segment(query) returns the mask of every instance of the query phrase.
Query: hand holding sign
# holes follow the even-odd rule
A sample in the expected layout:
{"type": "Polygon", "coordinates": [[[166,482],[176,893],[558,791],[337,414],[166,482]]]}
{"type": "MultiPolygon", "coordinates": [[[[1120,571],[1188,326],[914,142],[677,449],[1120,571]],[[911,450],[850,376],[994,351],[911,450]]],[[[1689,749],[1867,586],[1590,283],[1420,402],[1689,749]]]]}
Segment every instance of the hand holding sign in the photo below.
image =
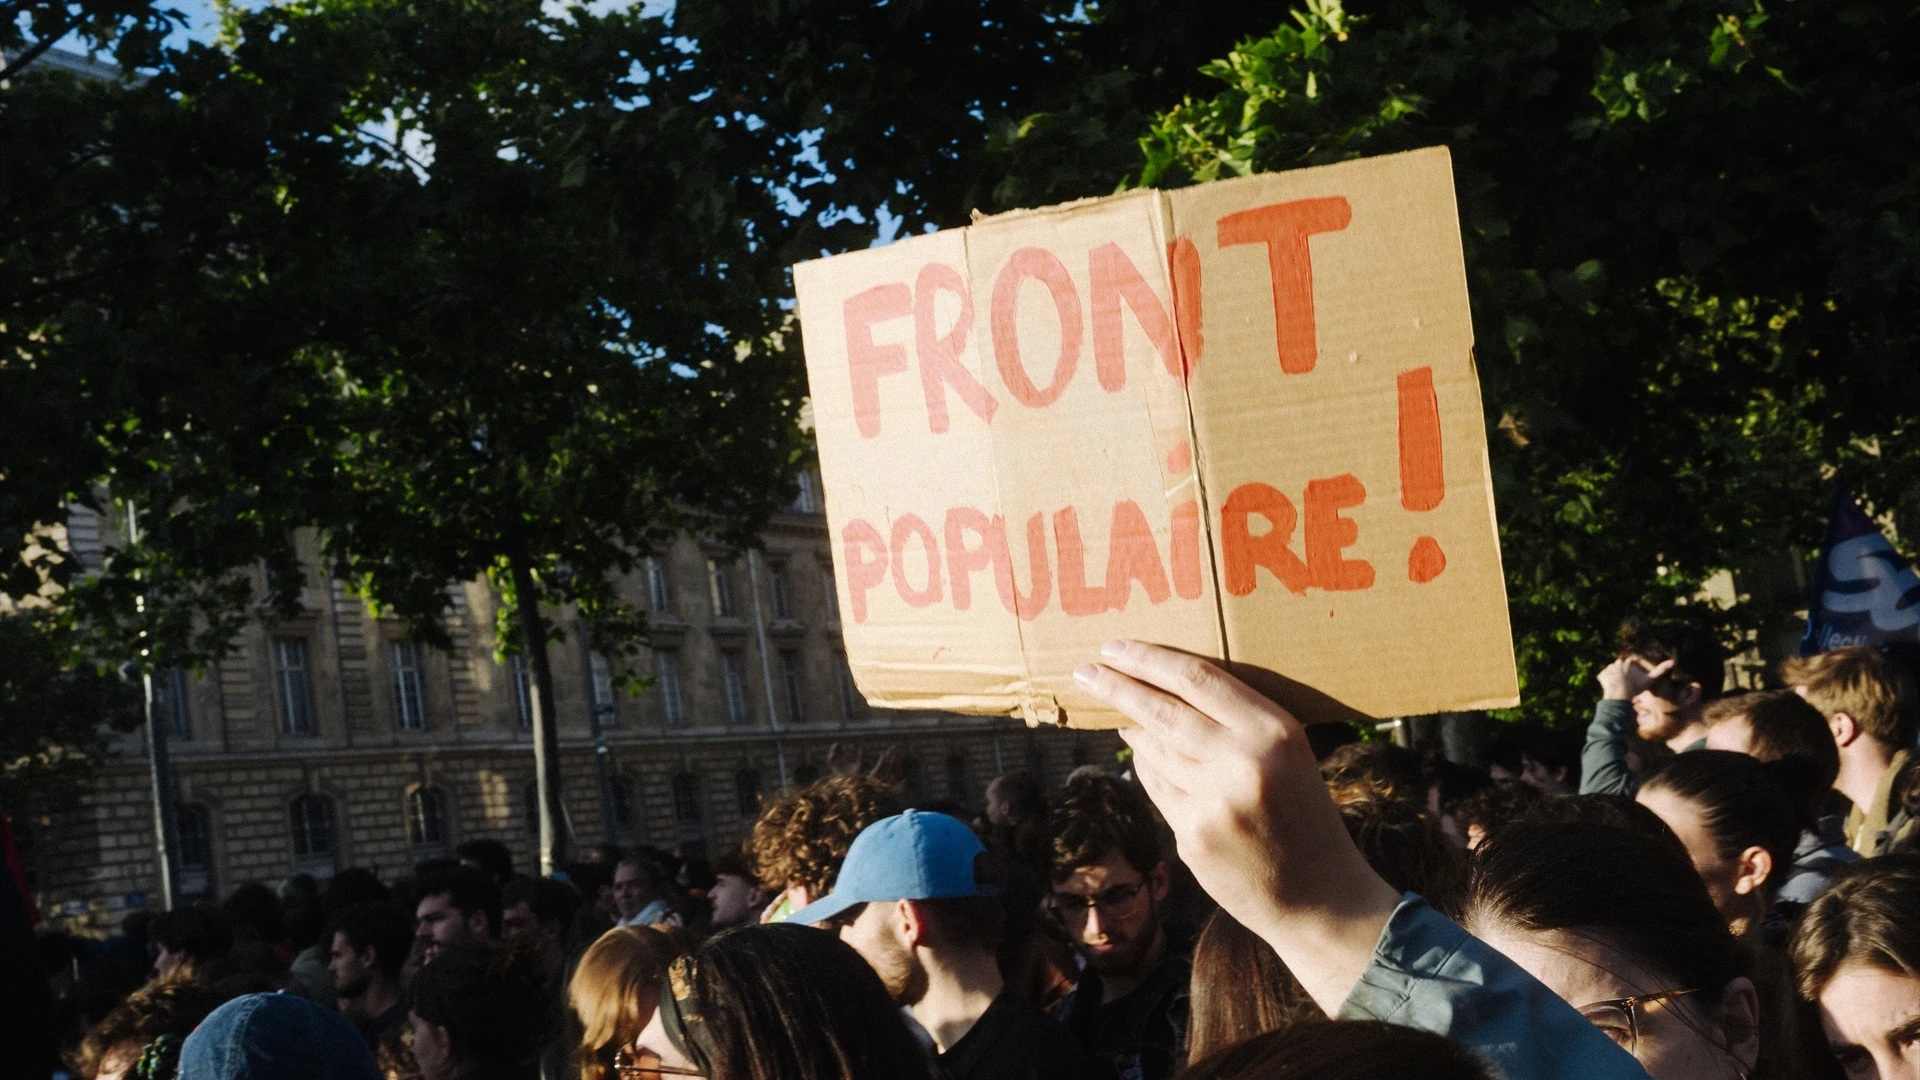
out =
{"type": "Polygon", "coordinates": [[[1323,783],[1303,729],[1291,714],[1207,661],[1153,645],[1122,641],[1109,643],[1100,651],[1105,664],[1082,664],[1074,676],[1086,690],[1140,725],[1121,732],[1135,752],[1135,771],[1176,837],[1179,853],[1206,892],[1241,923],[1275,947],[1288,968],[1329,1015],[1336,1015],[1366,965],[1400,895],[1373,871],[1352,842],[1323,783]]]}
{"type": "Polygon", "coordinates": [[[1381,716],[1507,705],[1517,701],[1447,154],[1441,149],[1163,192],[1143,192],[1006,216],[795,269],[850,662],[861,690],[875,703],[1113,724],[1121,718],[1065,677],[1079,659],[1110,637],[1142,636],[1260,669],[1325,693],[1289,703],[1313,720],[1331,700],[1381,716]]]}

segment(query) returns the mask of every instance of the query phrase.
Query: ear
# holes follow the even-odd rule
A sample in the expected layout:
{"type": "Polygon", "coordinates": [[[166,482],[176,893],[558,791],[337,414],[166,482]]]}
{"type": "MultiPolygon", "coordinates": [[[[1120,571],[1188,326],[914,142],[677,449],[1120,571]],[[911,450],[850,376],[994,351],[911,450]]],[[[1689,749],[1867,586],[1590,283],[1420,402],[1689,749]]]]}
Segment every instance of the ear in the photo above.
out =
{"type": "Polygon", "coordinates": [[[362,967],[369,968],[375,967],[379,958],[378,950],[371,944],[361,949],[355,951],[355,958],[362,967]]]}
{"type": "Polygon", "coordinates": [[[482,909],[473,912],[468,915],[466,920],[470,931],[480,936],[493,936],[486,911],[482,909]]]}
{"type": "Polygon", "coordinates": [[[1858,723],[1849,713],[1837,712],[1828,717],[1828,725],[1838,747],[1845,748],[1858,739],[1861,733],[1858,723]]]}
{"type": "Polygon", "coordinates": [[[1151,896],[1156,903],[1164,901],[1168,894],[1170,886],[1170,875],[1167,863],[1163,860],[1155,865],[1154,869],[1147,876],[1148,887],[1151,896]]]}
{"type": "Polygon", "coordinates": [[[1761,892],[1773,869],[1773,858],[1766,849],[1758,846],[1751,846],[1739,855],[1736,864],[1737,872],[1734,884],[1734,892],[1740,896],[1761,892]]]}
{"type": "Polygon", "coordinates": [[[927,924],[919,904],[911,900],[900,900],[895,902],[894,918],[892,924],[896,934],[908,949],[916,947],[925,940],[927,924]]]}
{"type": "Polygon", "coordinates": [[[1757,1062],[1760,1048],[1760,1012],[1757,991],[1752,981],[1745,977],[1737,977],[1728,983],[1721,994],[1720,1019],[1726,1051],[1739,1067],[1742,1075],[1751,1074],[1757,1062]]]}
{"type": "Polygon", "coordinates": [[[1702,688],[1698,682],[1690,682],[1678,688],[1674,695],[1675,704],[1682,707],[1691,707],[1699,704],[1703,699],[1702,688]]]}

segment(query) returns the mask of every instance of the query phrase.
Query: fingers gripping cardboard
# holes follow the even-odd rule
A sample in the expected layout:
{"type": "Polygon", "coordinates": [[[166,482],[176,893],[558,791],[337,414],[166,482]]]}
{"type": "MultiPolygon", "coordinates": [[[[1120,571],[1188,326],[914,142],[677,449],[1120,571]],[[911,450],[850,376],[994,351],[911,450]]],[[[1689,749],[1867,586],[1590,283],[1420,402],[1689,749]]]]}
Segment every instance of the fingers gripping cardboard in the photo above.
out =
{"type": "Polygon", "coordinates": [[[801,318],[849,661],[859,690],[876,706],[1019,714],[1029,721],[1108,727],[1121,720],[1076,690],[1069,673],[1112,637],[1137,637],[1229,661],[1308,720],[1505,706],[1518,701],[1448,152],[1439,148],[1166,192],[1142,191],[1016,214],[795,267],[801,318]]]}

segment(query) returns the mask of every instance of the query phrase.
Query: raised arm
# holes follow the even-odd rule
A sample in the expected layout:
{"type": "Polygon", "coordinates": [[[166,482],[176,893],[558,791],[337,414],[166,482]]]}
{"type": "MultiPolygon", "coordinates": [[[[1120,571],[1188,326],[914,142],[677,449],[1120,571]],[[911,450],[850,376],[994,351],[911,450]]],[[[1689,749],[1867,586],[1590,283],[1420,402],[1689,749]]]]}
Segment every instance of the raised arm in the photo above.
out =
{"type": "Polygon", "coordinates": [[[1487,1055],[1509,1080],[1644,1080],[1645,1073],[1633,1058],[1530,975],[1413,896],[1400,896],[1375,873],[1352,842],[1325,787],[1301,726],[1288,712],[1205,659],[1138,642],[1113,642],[1101,650],[1104,663],[1082,665],[1074,675],[1084,687],[1140,725],[1119,732],[1133,749],[1136,774],[1172,829],[1182,858],[1220,906],[1267,942],[1328,1016],[1377,1018],[1446,1035],[1487,1055]]]}

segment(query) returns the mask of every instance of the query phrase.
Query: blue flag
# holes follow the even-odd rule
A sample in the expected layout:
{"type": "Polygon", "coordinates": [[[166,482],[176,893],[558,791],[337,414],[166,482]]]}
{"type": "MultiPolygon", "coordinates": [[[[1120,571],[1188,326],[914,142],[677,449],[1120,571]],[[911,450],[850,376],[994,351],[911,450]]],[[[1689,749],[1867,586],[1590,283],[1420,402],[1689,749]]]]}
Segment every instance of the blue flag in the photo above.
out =
{"type": "Polygon", "coordinates": [[[1801,652],[1809,654],[1849,645],[1875,645],[1895,641],[1920,641],[1920,577],[1855,502],[1844,490],[1838,492],[1820,555],[1801,652]]]}

